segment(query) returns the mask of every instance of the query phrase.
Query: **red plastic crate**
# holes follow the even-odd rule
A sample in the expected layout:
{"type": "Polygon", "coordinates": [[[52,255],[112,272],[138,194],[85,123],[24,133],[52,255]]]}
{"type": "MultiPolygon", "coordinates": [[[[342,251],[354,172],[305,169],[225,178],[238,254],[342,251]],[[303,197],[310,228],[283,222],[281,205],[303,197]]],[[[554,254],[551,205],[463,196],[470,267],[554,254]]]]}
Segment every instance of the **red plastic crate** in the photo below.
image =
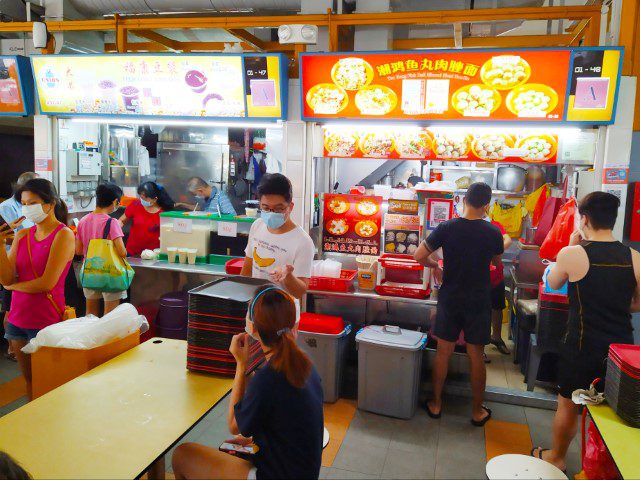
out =
{"type": "Polygon", "coordinates": [[[244,262],[244,258],[237,258],[230,260],[225,263],[225,272],[230,275],[240,275],[244,262]]]}
{"type": "Polygon", "coordinates": [[[322,277],[310,277],[309,289],[314,290],[318,290],[340,292],[348,292],[353,285],[357,272],[354,270],[341,270],[340,278],[322,277]]]}

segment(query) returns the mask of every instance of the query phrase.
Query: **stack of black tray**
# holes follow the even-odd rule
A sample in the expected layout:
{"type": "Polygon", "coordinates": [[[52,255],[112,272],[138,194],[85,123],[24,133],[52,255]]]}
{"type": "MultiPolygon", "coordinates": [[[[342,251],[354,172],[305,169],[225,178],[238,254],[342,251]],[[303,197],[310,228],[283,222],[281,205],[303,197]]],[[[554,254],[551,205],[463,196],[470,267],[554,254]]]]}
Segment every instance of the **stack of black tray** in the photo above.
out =
{"type": "MultiPolygon", "coordinates": [[[[271,285],[270,281],[238,276],[232,276],[206,284],[189,291],[189,299],[187,368],[192,371],[234,376],[236,368],[236,361],[228,349],[234,335],[244,332],[249,303],[262,286],[271,285]]],[[[251,340],[250,349],[249,371],[255,369],[265,358],[258,342],[251,340]]]]}
{"type": "Polygon", "coordinates": [[[609,352],[609,356],[607,360],[607,367],[605,391],[605,398],[613,410],[623,419],[636,428],[640,428],[640,345],[611,344],[609,352]]]}

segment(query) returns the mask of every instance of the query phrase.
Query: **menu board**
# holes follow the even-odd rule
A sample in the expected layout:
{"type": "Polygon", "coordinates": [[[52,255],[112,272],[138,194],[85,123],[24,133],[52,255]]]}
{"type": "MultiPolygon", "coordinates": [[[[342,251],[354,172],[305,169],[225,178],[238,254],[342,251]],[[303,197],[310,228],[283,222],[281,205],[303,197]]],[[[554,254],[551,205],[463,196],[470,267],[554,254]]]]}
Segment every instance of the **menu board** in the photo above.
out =
{"type": "Polygon", "coordinates": [[[384,222],[385,227],[384,240],[384,253],[390,253],[414,255],[417,250],[420,240],[420,217],[416,215],[386,214],[384,222]]]}
{"type": "Polygon", "coordinates": [[[333,126],[324,128],[324,155],[328,157],[439,160],[526,163],[557,163],[558,139],[557,134],[533,130],[527,133],[521,131],[515,132],[508,129],[491,131],[478,129],[474,133],[473,129],[401,128],[369,127],[362,129],[333,126]]]}
{"type": "MultiPolygon", "coordinates": [[[[618,85],[618,71],[621,49],[613,47],[588,49],[538,49],[462,51],[458,50],[432,51],[403,51],[379,53],[358,52],[335,54],[301,54],[302,102],[303,120],[336,119],[361,119],[453,121],[492,121],[541,122],[585,121],[600,123],[611,122],[618,85]],[[577,113],[574,101],[567,107],[569,78],[573,61],[584,71],[587,65],[600,65],[600,80],[577,80],[579,88],[570,92],[578,101],[578,109],[592,108],[585,95],[593,93],[602,104],[612,107],[593,115],[577,113]],[[585,50],[602,54],[604,60],[581,60],[585,50]],[[567,108],[572,112],[571,117],[567,118],[567,108]]],[[[591,52],[586,58],[598,56],[591,52]]]]}
{"type": "Polygon", "coordinates": [[[324,194],[323,233],[323,252],[331,252],[353,254],[380,255],[381,222],[382,216],[381,210],[382,197],[371,196],[332,194],[324,194]]]}
{"type": "Polygon", "coordinates": [[[15,56],[0,56],[0,115],[5,116],[25,116],[33,113],[33,93],[31,85],[33,81],[29,62],[27,58],[15,56]]]}
{"type": "Polygon", "coordinates": [[[282,56],[278,54],[262,55],[172,55],[127,54],[123,55],[49,55],[33,56],[32,61],[40,110],[45,114],[120,115],[174,117],[238,118],[283,118],[286,114],[286,73],[282,56]]]}

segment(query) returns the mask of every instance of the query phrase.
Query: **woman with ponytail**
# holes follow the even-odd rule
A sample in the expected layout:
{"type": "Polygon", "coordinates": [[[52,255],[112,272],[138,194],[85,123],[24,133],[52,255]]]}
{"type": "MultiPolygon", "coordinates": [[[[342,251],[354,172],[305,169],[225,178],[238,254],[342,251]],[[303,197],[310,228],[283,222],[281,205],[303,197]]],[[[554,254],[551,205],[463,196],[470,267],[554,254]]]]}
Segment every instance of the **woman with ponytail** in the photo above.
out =
{"type": "Polygon", "coordinates": [[[66,225],[67,209],[51,182],[41,177],[29,181],[18,190],[14,197],[22,203],[22,218],[10,225],[6,224],[0,228],[0,281],[5,289],[13,291],[12,300],[5,337],[11,344],[27,384],[27,394],[31,399],[31,366],[29,356],[20,350],[42,329],[62,320],[65,308],[64,283],[74,255],[75,245],[74,235],[66,225]],[[8,254],[4,246],[13,236],[13,231],[25,218],[35,224],[32,228],[19,230],[8,254]]]}
{"type": "Polygon", "coordinates": [[[234,336],[229,350],[238,362],[230,400],[227,420],[230,432],[237,436],[228,442],[242,445],[255,444],[257,452],[244,460],[203,445],[189,443],[178,446],[173,457],[173,469],[177,479],[215,478],[220,479],[272,479],[317,479],[320,471],[323,437],[323,395],[319,376],[308,357],[298,348],[292,330],[295,326],[296,309],[293,297],[278,287],[270,286],[262,289],[250,303],[246,323],[246,333],[234,336]],[[249,335],[259,342],[268,362],[254,374],[248,385],[246,371],[249,359],[249,335]]]}
{"type": "Polygon", "coordinates": [[[126,245],[127,253],[132,256],[139,256],[146,249],[152,250],[160,247],[160,212],[174,210],[175,204],[162,185],[149,181],[141,184],[138,188],[139,198],[129,205],[119,220],[123,227],[130,220],[132,224],[126,245]]]}

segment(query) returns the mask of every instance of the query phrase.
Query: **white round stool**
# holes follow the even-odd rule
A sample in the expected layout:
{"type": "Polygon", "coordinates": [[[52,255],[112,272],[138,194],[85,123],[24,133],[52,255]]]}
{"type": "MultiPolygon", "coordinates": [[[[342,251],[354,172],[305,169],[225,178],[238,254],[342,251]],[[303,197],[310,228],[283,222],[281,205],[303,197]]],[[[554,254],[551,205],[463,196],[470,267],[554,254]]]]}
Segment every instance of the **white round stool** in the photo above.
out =
{"type": "Polygon", "coordinates": [[[330,439],[330,435],[328,430],[325,428],[324,427],[323,444],[323,450],[328,444],[330,439]]]}
{"type": "Polygon", "coordinates": [[[505,454],[493,458],[486,464],[486,475],[489,480],[518,480],[516,479],[531,480],[537,479],[544,480],[567,480],[568,478],[562,471],[553,465],[543,460],[526,455],[516,454],[505,454]]]}

